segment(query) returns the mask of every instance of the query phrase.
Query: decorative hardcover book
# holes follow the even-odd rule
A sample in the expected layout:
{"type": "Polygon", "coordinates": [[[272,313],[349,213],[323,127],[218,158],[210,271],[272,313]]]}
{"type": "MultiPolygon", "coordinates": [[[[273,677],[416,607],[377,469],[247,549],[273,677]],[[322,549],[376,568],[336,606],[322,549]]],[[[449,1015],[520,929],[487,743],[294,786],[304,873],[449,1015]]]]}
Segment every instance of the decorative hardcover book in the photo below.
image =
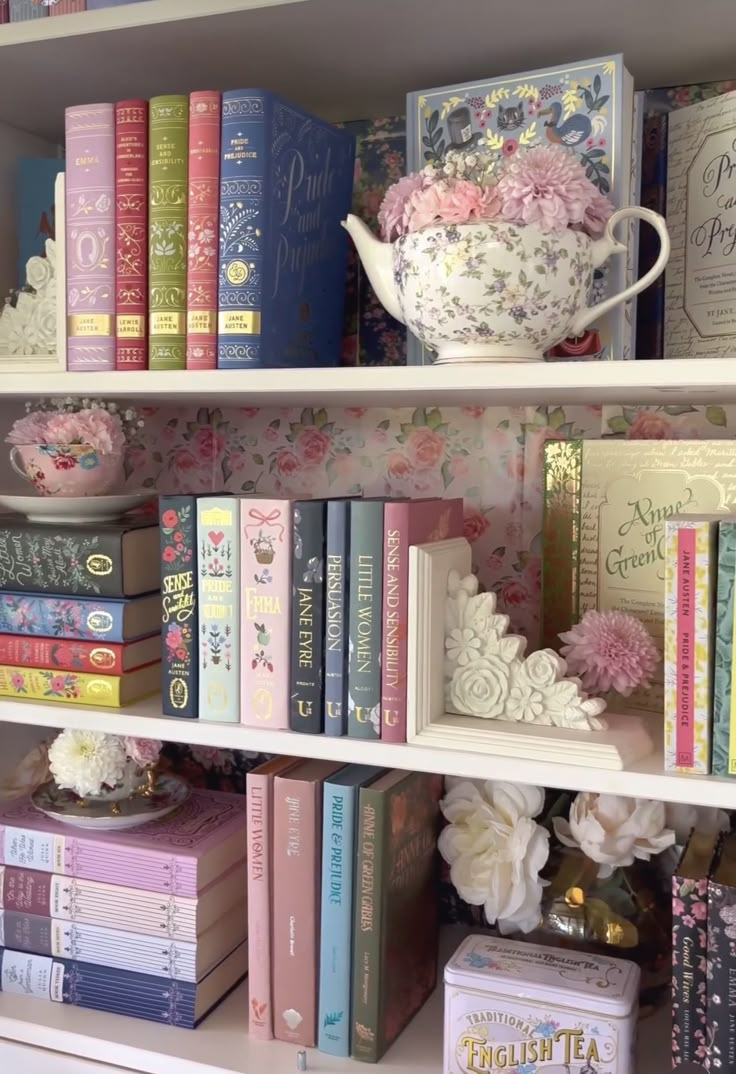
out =
{"type": "Polygon", "coordinates": [[[102,371],[115,369],[115,114],[113,104],[94,104],[66,109],[66,199],[67,366],[70,371],[102,371]]]}
{"type": "Polygon", "coordinates": [[[324,500],[295,502],[293,510],[293,550],[292,573],[290,709],[290,730],[319,735],[323,730],[324,680],[324,571],[326,504],[324,500]]]}
{"type": "Polygon", "coordinates": [[[240,722],[240,716],[240,549],[240,501],[232,497],[201,497],[197,503],[197,531],[199,583],[198,590],[199,620],[199,719],[222,722],[240,722]]]}
{"type": "Polygon", "coordinates": [[[20,634],[78,641],[83,640],[124,643],[140,639],[160,631],[160,598],[158,594],[125,600],[110,599],[102,601],[85,598],[61,598],[45,595],[0,592],[0,633],[20,634]]]}
{"type": "Polygon", "coordinates": [[[7,23],[9,22],[9,0],[0,0],[0,24],[7,23]]]}
{"type": "Polygon", "coordinates": [[[199,981],[238,945],[247,939],[247,925],[242,906],[237,906],[194,942],[170,940],[107,928],[11,911],[0,911],[0,947],[5,946],[15,950],[91,963],[117,969],[139,972],[178,981],[199,981]]]}
{"type": "Polygon", "coordinates": [[[719,833],[705,833],[695,830],[691,834],[679,864],[672,878],[672,993],[672,1065],[704,1061],[707,1055],[706,1022],[707,992],[706,957],[707,909],[708,881],[719,838],[719,833]]]}
{"type": "Polygon", "coordinates": [[[221,93],[214,91],[196,91],[190,95],[189,110],[188,239],[186,367],[193,369],[216,369],[217,363],[218,247],[220,144],[221,122],[221,93]]]}
{"type": "Polygon", "coordinates": [[[252,726],[268,726],[274,729],[289,729],[290,697],[289,686],[291,631],[292,504],[288,499],[250,499],[241,507],[242,635],[241,694],[241,723],[252,726]]]}
{"type": "Polygon", "coordinates": [[[46,638],[37,638],[20,635],[0,634],[0,665],[20,665],[24,668],[44,669],[59,672],[78,672],[118,676],[158,661],[161,657],[161,638],[156,635],[126,644],[114,644],[102,645],[95,642],[71,642],[46,638]]]}
{"type": "Polygon", "coordinates": [[[38,3],[37,0],[10,0],[9,10],[11,22],[27,21],[31,19],[43,17],[48,15],[48,8],[38,3]]]}
{"type": "Polygon", "coordinates": [[[163,649],[162,658],[162,706],[164,715],[194,718],[198,716],[199,688],[199,642],[197,541],[197,499],[193,496],[164,496],[159,499],[161,556],[161,616],[163,649]]]}
{"type": "Polygon", "coordinates": [[[159,692],[161,676],[160,659],[155,662],[118,676],[36,669],[21,665],[0,665],[0,696],[96,706],[102,708],[120,708],[159,692]]]}
{"type": "Polygon", "coordinates": [[[235,905],[241,905],[245,914],[246,868],[243,860],[194,898],[160,893],[0,865],[0,909],[90,924],[120,928],[126,931],[162,937],[195,940],[235,905]]]}
{"type": "MultiPolygon", "coordinates": [[[[513,155],[518,149],[551,142],[571,148],[600,192],[609,196],[617,208],[639,201],[632,187],[632,128],[634,120],[633,80],[625,68],[621,54],[466,84],[417,91],[407,96],[407,172],[419,171],[429,161],[441,160],[449,149],[481,148],[497,154],[498,160],[513,155]]],[[[554,357],[584,356],[607,359],[633,358],[633,330],[622,307],[617,308],[586,331],[584,351],[577,340],[569,350],[564,343],[554,349],[554,357]]],[[[621,292],[626,285],[626,266],[624,258],[612,259],[595,272],[595,299],[621,292]]],[[[431,359],[411,333],[408,342],[408,364],[421,364],[431,359]]]]}
{"type": "MultiPolygon", "coordinates": [[[[641,157],[641,205],[666,217],[667,151],[667,114],[658,114],[645,118],[643,130],[643,145],[641,157]]],[[[643,359],[662,358],[664,341],[665,279],[664,273],[637,297],[636,357],[643,359]]],[[[646,226],[640,230],[638,277],[642,276],[654,265],[658,252],[658,241],[655,230],[646,226]]]]}
{"type": "Polygon", "coordinates": [[[665,635],[664,639],[665,733],[665,770],[708,774],[711,769],[711,729],[718,524],[717,519],[695,516],[691,519],[677,518],[667,520],[665,534],[665,635]]]}
{"type": "Polygon", "coordinates": [[[736,521],[723,520],[719,524],[717,582],[717,597],[714,648],[712,756],[712,773],[719,776],[736,775],[736,706],[733,693],[732,668],[736,656],[734,652],[735,628],[734,582],[736,577],[736,521]]]}
{"type": "Polygon", "coordinates": [[[223,96],[220,198],[218,365],[222,368],[335,366],[340,364],[347,244],[341,222],[350,210],[353,184],[355,141],[352,136],[261,89],[227,91],[223,96]]]}
{"type": "Polygon", "coordinates": [[[702,1061],[712,1070],[730,1071],[736,1067],[736,961],[733,956],[733,924],[736,917],[736,837],[732,834],[725,837],[721,847],[719,859],[708,883],[707,933],[707,1013],[705,1022],[708,1042],[706,1054],[702,1061]]]}
{"type": "Polygon", "coordinates": [[[357,799],[360,787],[374,781],[383,773],[382,769],[369,766],[349,765],[325,782],[323,804],[320,969],[318,1023],[318,1047],[322,1052],[346,1058],[350,1053],[350,1003],[352,972],[352,943],[353,887],[356,847],[357,799]]]}
{"type": "Polygon", "coordinates": [[[148,349],[146,323],[148,288],[148,150],[149,121],[148,102],[143,100],[127,100],[117,104],[115,109],[116,177],[116,368],[120,370],[144,370],[148,364],[148,349]]]}
{"type": "Polygon", "coordinates": [[[665,278],[666,307],[665,312],[664,354],[666,358],[696,358],[731,357],[736,339],[736,314],[728,298],[736,273],[732,236],[736,223],[736,208],[730,195],[729,155],[736,135],[736,95],[736,91],[671,113],[668,118],[667,221],[672,247],[665,278]]]}
{"type": "Polygon", "coordinates": [[[248,889],[247,893],[249,952],[249,1033],[256,1039],[273,1039],[271,914],[273,891],[273,806],[274,779],[298,763],[292,758],[279,757],[271,760],[246,774],[246,792],[248,831],[247,859],[248,863],[248,889]]]}
{"type": "Polygon", "coordinates": [[[149,215],[148,235],[149,267],[149,367],[154,370],[183,369],[186,365],[187,188],[189,100],[185,95],[153,97],[150,102],[149,215]]]}
{"type": "Polygon", "coordinates": [[[79,526],[61,525],[49,526],[33,522],[5,520],[0,529],[0,590],[13,591],[49,592],[55,595],[83,595],[109,597],[134,597],[160,588],[160,573],[158,561],[158,528],[149,521],[112,523],[79,526]]]}
{"type": "MultiPolygon", "coordinates": [[[[16,182],[16,197],[18,209],[17,241],[18,245],[18,288],[26,284],[27,263],[32,256],[45,257],[45,245],[47,238],[55,239],[55,186],[57,175],[65,170],[65,161],[60,159],[22,158],[17,161],[16,182]]],[[[0,25],[2,21],[2,5],[0,1],[0,25]]]]}
{"type": "Polygon", "coordinates": [[[247,942],[243,942],[199,983],[178,981],[175,985],[158,977],[84,963],[34,955],[5,948],[0,950],[0,991],[35,997],[90,1009],[125,1015],[192,1030],[247,972],[247,942]]]}
{"type": "MultiPolygon", "coordinates": [[[[560,649],[559,632],[569,630],[589,609],[626,611],[639,617],[663,653],[664,617],[664,531],[666,519],[683,514],[730,514],[736,506],[733,470],[736,465],[736,444],[729,441],[626,441],[607,439],[548,442],[545,446],[545,498],[543,532],[543,646],[560,649]]],[[[661,714],[665,705],[661,665],[655,674],[651,689],[636,691],[626,700],[613,693],[609,700],[612,711],[639,710],[661,714]]]]}
{"type": "Polygon", "coordinates": [[[377,739],[381,732],[381,608],[382,590],[384,502],[379,500],[351,501],[350,542],[350,581],[348,627],[349,636],[348,699],[348,734],[353,737],[377,739]]]}
{"type": "Polygon", "coordinates": [[[277,1039],[305,1047],[315,1047],[317,1039],[319,932],[319,894],[320,890],[323,781],[330,777],[340,766],[330,761],[305,761],[286,774],[276,776],[274,789],[273,850],[273,987],[274,1035],[277,1039]]]}
{"type": "Polygon", "coordinates": [[[55,16],[65,14],[72,14],[87,11],[87,4],[86,0],[52,0],[52,5],[49,10],[49,16],[55,16]]]}
{"type": "Polygon", "coordinates": [[[440,775],[392,771],[360,790],[354,911],[351,1053],[355,1059],[377,1062],[436,987],[438,932],[437,863],[436,842],[439,830],[439,804],[443,781],[440,775]]]}
{"type": "Polygon", "coordinates": [[[134,830],[102,834],[70,829],[39,814],[28,797],[4,803],[0,809],[0,862],[5,865],[174,895],[192,899],[244,858],[246,853],[246,816],[243,796],[194,788],[185,803],[169,816],[149,822],[134,830]]]}
{"type": "Polygon", "coordinates": [[[341,736],[347,733],[348,630],[347,621],[349,582],[350,532],[350,503],[345,500],[329,500],[327,506],[325,565],[325,635],[324,728],[326,735],[341,736]]]}
{"type": "Polygon", "coordinates": [[[410,546],[459,537],[463,535],[463,502],[460,498],[448,500],[401,501],[387,502],[384,509],[383,550],[382,650],[381,665],[381,739],[392,742],[405,742],[407,713],[406,698],[408,651],[407,647],[409,551],[410,546]]]}

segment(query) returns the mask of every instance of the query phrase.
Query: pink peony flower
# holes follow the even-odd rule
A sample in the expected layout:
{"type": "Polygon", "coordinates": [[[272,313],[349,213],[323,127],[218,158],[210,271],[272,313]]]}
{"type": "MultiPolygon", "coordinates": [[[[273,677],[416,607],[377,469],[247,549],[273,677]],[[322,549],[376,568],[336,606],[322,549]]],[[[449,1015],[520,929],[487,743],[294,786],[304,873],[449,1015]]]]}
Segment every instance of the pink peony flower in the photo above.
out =
{"type": "MultiPolygon", "coordinates": [[[[595,198],[600,197],[595,186],[586,176],[582,165],[574,154],[559,146],[539,146],[513,156],[504,163],[498,183],[497,190],[502,202],[502,216],[510,222],[536,225],[543,231],[560,231],[574,224],[582,224],[587,210],[591,207],[595,198]]],[[[598,205],[596,216],[601,213],[598,205]]]]}
{"type": "Polygon", "coordinates": [[[407,211],[408,219],[408,231],[413,232],[424,227],[442,223],[462,224],[473,221],[488,220],[498,216],[501,210],[501,202],[495,187],[483,188],[473,182],[462,179],[449,179],[434,183],[425,189],[419,190],[412,194],[407,211]]]}
{"type": "Polygon", "coordinates": [[[407,212],[411,196],[416,192],[424,188],[427,184],[427,177],[420,173],[414,173],[401,178],[387,190],[378,213],[378,220],[382,237],[385,241],[390,242],[404,234],[408,231],[408,223],[407,212]]]}
{"type": "Polygon", "coordinates": [[[653,641],[640,621],[634,616],[618,611],[587,611],[581,622],[568,631],[560,634],[563,645],[561,653],[567,662],[569,675],[580,677],[584,689],[591,694],[598,695],[614,689],[623,696],[629,696],[636,688],[648,686],[660,658],[653,641]]]}
{"type": "Polygon", "coordinates": [[[84,444],[92,446],[100,455],[119,455],[125,450],[126,440],[122,422],[119,415],[110,413],[100,408],[89,408],[73,413],[60,412],[49,414],[46,427],[46,443],[63,445],[84,444]]]}
{"type": "Polygon", "coordinates": [[[613,206],[610,200],[597,191],[584,213],[583,228],[590,236],[595,237],[601,236],[613,211],[613,206]]]}
{"type": "Polygon", "coordinates": [[[46,431],[49,417],[48,413],[33,412],[15,421],[6,438],[7,443],[19,445],[31,445],[48,443],[46,431]]]}
{"type": "Polygon", "coordinates": [[[130,737],[125,737],[124,742],[125,751],[130,758],[141,768],[157,763],[160,755],[163,743],[159,740],[130,737]]]}

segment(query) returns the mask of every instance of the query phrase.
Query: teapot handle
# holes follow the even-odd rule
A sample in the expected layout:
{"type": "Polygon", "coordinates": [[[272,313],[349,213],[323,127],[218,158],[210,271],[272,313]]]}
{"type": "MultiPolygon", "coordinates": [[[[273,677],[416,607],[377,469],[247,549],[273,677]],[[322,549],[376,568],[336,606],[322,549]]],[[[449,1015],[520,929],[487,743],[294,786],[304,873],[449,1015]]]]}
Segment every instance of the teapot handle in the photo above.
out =
{"type": "Polygon", "coordinates": [[[608,220],[603,237],[592,244],[593,267],[599,267],[610,255],[626,253],[627,245],[616,240],[612,231],[619,222],[629,217],[633,217],[651,224],[657,232],[660,243],[660,250],[656,262],[648,272],[638,280],[622,291],[595,305],[587,307],[578,314],[573,323],[569,335],[578,336],[596,319],[641,292],[657,279],[664,269],[670,256],[671,244],[664,217],[653,211],[639,206],[628,206],[615,211],[608,220]]]}

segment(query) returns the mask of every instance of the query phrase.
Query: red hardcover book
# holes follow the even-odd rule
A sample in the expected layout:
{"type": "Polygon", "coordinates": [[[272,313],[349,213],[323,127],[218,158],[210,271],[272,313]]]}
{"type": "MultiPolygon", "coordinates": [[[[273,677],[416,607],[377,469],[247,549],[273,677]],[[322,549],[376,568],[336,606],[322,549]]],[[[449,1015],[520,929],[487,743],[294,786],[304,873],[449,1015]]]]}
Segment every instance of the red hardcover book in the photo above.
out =
{"type": "Polygon", "coordinates": [[[0,0],[0,24],[7,23],[9,22],[9,0],[0,0]]]}
{"type": "Polygon", "coordinates": [[[189,153],[187,304],[187,339],[186,366],[190,369],[215,369],[217,365],[218,252],[219,186],[220,152],[221,94],[214,91],[198,91],[190,95],[189,153]]]}
{"type": "Polygon", "coordinates": [[[56,0],[56,2],[49,7],[49,16],[55,16],[83,12],[87,10],[87,5],[86,0],[56,0]]]}
{"type": "Polygon", "coordinates": [[[36,637],[20,635],[0,634],[0,664],[50,670],[67,670],[108,675],[120,675],[161,659],[161,638],[159,634],[124,644],[76,641],[54,638],[36,637]]]}
{"type": "Polygon", "coordinates": [[[116,104],[115,127],[116,202],[116,369],[126,371],[147,369],[148,359],[146,324],[147,303],[148,183],[148,103],[143,100],[128,100],[116,104]]]}

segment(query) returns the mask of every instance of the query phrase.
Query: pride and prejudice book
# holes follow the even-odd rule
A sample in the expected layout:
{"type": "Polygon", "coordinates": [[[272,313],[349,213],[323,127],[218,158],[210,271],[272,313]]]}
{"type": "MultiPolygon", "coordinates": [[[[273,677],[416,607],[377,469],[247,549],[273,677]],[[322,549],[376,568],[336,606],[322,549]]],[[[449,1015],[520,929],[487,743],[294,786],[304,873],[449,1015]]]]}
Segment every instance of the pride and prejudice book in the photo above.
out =
{"type": "Polygon", "coordinates": [[[0,592],[0,633],[21,634],[51,638],[62,638],[75,641],[104,641],[124,643],[140,639],[160,631],[160,597],[159,593],[123,600],[100,600],[78,597],[58,597],[47,594],[35,594],[0,592]]]}
{"type": "Polygon", "coordinates": [[[340,223],[351,209],[356,138],[261,89],[241,89],[223,93],[220,188],[218,366],[222,368],[335,366],[340,364],[347,254],[346,234],[340,223]]]}
{"type": "Polygon", "coordinates": [[[41,669],[59,672],[69,671],[101,675],[118,676],[158,661],[161,655],[161,640],[158,634],[125,644],[101,644],[94,642],[77,642],[19,635],[0,634],[0,665],[19,665],[26,669],[41,669]]]}
{"type": "Polygon", "coordinates": [[[199,628],[199,720],[239,723],[240,716],[240,500],[234,496],[201,497],[197,502],[197,534],[199,583],[198,594],[199,628]]]}

